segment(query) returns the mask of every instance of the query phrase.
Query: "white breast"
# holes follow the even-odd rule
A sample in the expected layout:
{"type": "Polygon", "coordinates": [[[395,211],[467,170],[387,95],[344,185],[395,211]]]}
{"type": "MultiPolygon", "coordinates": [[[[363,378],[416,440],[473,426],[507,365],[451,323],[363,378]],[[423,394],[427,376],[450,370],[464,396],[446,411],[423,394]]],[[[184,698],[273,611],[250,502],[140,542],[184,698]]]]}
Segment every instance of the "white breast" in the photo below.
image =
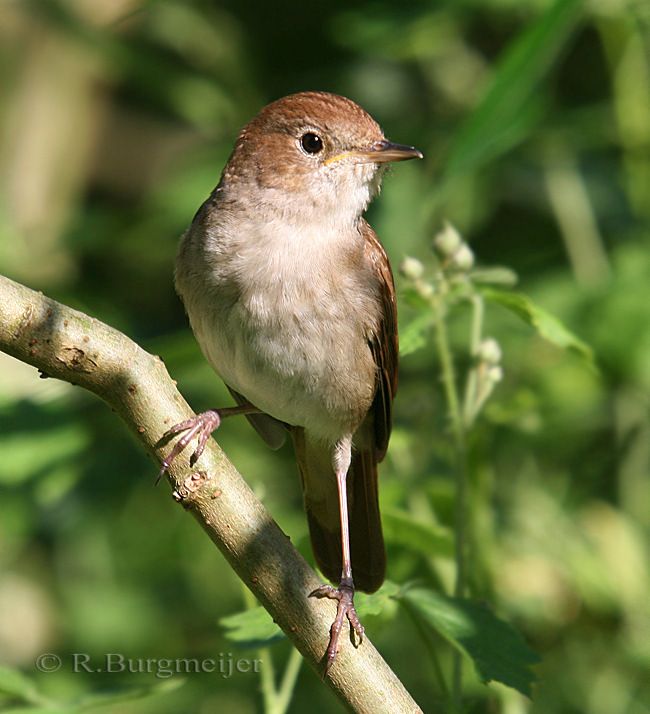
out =
{"type": "Polygon", "coordinates": [[[201,244],[202,272],[210,278],[196,291],[187,278],[179,275],[177,281],[196,336],[208,361],[224,381],[262,410],[287,423],[307,427],[312,434],[334,441],[355,429],[373,400],[375,367],[368,344],[368,335],[377,328],[378,314],[376,279],[368,265],[350,259],[351,251],[363,255],[362,236],[355,230],[342,230],[335,220],[328,231],[314,231],[309,225],[297,227],[277,220],[264,223],[263,230],[239,223],[239,237],[216,235],[201,244]]]}

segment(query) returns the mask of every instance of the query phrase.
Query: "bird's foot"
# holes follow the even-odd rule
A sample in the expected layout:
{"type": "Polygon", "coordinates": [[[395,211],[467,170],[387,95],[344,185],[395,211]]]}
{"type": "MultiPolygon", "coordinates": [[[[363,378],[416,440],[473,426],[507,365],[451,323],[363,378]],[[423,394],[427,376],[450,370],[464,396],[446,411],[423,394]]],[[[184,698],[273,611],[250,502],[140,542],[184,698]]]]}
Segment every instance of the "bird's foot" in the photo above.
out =
{"type": "Polygon", "coordinates": [[[330,630],[330,639],[326,656],[326,662],[324,674],[326,675],[335,660],[340,649],[339,638],[346,618],[349,622],[351,627],[351,638],[356,647],[363,642],[364,629],[355,610],[353,599],[354,595],[354,586],[352,580],[342,580],[338,589],[328,584],[316,589],[310,593],[311,597],[336,599],[338,603],[336,616],[330,630]],[[357,635],[359,642],[355,643],[352,635],[353,631],[357,635]]]}
{"type": "Polygon", "coordinates": [[[162,439],[183,431],[186,432],[177,442],[168,456],[162,462],[160,471],[156,483],[157,484],[176,458],[188,445],[193,438],[198,437],[198,444],[190,459],[190,465],[193,466],[204,451],[205,445],[211,433],[219,427],[221,420],[220,410],[209,410],[172,427],[163,435],[162,439]]]}

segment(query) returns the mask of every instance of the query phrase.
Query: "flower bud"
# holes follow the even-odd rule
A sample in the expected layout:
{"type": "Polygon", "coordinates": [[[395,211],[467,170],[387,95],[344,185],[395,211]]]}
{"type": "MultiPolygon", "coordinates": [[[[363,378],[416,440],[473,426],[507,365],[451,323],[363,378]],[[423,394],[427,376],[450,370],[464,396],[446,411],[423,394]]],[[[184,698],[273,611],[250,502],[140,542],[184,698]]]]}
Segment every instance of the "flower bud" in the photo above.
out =
{"type": "Polygon", "coordinates": [[[400,266],[400,273],[405,277],[412,280],[418,280],[423,274],[424,270],[424,266],[418,259],[408,256],[406,256],[400,266]]]}
{"type": "Polygon", "coordinates": [[[462,238],[456,229],[450,223],[446,222],[444,228],[435,237],[433,243],[434,250],[438,253],[441,258],[446,259],[452,258],[463,244],[462,238]]]}
{"type": "Polygon", "coordinates": [[[501,381],[502,381],[504,375],[502,367],[498,365],[491,365],[487,370],[485,376],[486,381],[493,385],[501,381]]]}
{"type": "Polygon", "coordinates": [[[474,254],[467,244],[462,243],[458,249],[451,258],[451,265],[459,270],[466,271],[472,268],[474,264],[474,254]]]}
{"type": "Polygon", "coordinates": [[[418,285],[417,289],[417,293],[423,298],[428,299],[433,296],[435,292],[435,288],[431,283],[427,282],[423,282],[418,285]]]}
{"type": "Polygon", "coordinates": [[[493,338],[486,338],[480,344],[477,351],[477,356],[478,360],[489,365],[496,365],[500,362],[502,355],[502,351],[498,342],[493,338]]]}

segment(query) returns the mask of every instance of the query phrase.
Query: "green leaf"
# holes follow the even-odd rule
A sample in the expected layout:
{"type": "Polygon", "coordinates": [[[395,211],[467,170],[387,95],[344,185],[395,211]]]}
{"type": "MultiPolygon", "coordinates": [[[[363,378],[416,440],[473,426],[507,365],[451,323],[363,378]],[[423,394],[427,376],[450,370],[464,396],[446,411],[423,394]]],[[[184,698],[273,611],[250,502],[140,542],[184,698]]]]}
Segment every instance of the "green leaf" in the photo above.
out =
{"type": "Polygon", "coordinates": [[[383,510],[382,519],[386,541],[390,543],[397,543],[427,556],[438,555],[449,557],[453,555],[453,535],[449,529],[436,525],[415,520],[411,514],[403,511],[393,510],[383,510]]]}
{"type": "Polygon", "coordinates": [[[469,272],[469,276],[473,282],[477,283],[499,285],[510,287],[514,286],[518,281],[518,277],[515,271],[505,266],[494,266],[490,267],[482,267],[473,269],[469,272]]]}
{"type": "Polygon", "coordinates": [[[113,706],[161,694],[167,694],[181,687],[185,682],[184,678],[175,675],[163,681],[150,685],[127,688],[121,690],[108,692],[97,692],[81,698],[65,708],[66,712],[78,711],[83,712],[102,707],[113,706]]]}
{"type": "Polygon", "coordinates": [[[420,349],[426,345],[427,341],[427,335],[433,323],[433,317],[428,306],[428,310],[420,314],[400,331],[399,344],[399,352],[401,358],[420,349]]]}
{"type": "Polygon", "coordinates": [[[244,646],[258,646],[274,643],[283,639],[285,635],[263,607],[256,607],[219,619],[220,624],[227,630],[225,634],[227,638],[244,646]]]}
{"type": "Polygon", "coordinates": [[[0,712],[3,714],[61,714],[65,711],[65,714],[82,714],[78,709],[72,709],[68,708],[67,704],[51,704],[53,705],[35,706],[23,706],[0,708],[0,712]]]}
{"type": "Polygon", "coordinates": [[[23,432],[3,434],[0,440],[0,447],[3,457],[0,467],[0,483],[13,486],[50,471],[61,463],[66,463],[78,457],[88,449],[90,444],[90,436],[81,423],[68,423],[58,427],[54,426],[39,434],[39,449],[33,449],[34,435],[27,431],[23,432]],[[29,452],[29,458],[23,458],[29,452]]]}
{"type": "Polygon", "coordinates": [[[371,616],[376,616],[388,612],[392,613],[395,608],[395,598],[401,590],[399,586],[390,581],[385,581],[381,588],[377,592],[370,594],[359,592],[355,593],[355,607],[360,617],[371,616]]]}
{"type": "Polygon", "coordinates": [[[536,678],[530,667],[541,660],[540,655],[529,646],[512,626],[499,618],[484,605],[456,598],[449,597],[423,589],[414,589],[406,592],[403,597],[427,622],[453,645],[471,659],[481,682],[498,681],[528,696],[531,694],[531,684],[536,678]]]}
{"type": "Polygon", "coordinates": [[[577,23],[583,0],[556,0],[545,12],[513,41],[499,60],[492,83],[478,107],[458,133],[448,158],[444,178],[445,184],[451,178],[475,169],[482,164],[503,153],[524,138],[541,117],[539,98],[536,93],[542,80],[560,56],[567,43],[569,35],[577,23]]]}
{"type": "Polygon", "coordinates": [[[594,358],[592,348],[574,334],[556,317],[534,303],[526,296],[519,293],[502,291],[490,288],[482,288],[481,292],[488,301],[501,305],[509,310],[530,325],[543,337],[557,346],[571,351],[577,354],[593,366],[594,358]]]}
{"type": "Polygon", "coordinates": [[[36,694],[36,688],[33,682],[23,674],[20,671],[4,667],[0,667],[0,694],[18,698],[29,701],[33,701],[36,694]]]}
{"type": "Polygon", "coordinates": [[[82,713],[92,709],[116,705],[159,694],[165,694],[180,687],[184,682],[182,678],[176,677],[147,686],[126,688],[121,690],[106,692],[97,692],[72,701],[56,701],[50,700],[40,695],[32,681],[20,672],[16,670],[0,667],[0,694],[22,699],[28,704],[2,708],[1,711],[7,714],[14,712],[22,714],[71,714],[82,713]]]}

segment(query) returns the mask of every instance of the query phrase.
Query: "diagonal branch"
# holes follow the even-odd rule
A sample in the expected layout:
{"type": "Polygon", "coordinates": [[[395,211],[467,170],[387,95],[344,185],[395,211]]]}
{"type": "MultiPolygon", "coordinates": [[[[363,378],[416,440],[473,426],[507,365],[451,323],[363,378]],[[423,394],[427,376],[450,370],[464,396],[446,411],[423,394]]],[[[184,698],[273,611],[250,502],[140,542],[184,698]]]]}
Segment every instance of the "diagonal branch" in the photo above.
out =
{"type": "MultiPolygon", "coordinates": [[[[0,276],[0,350],[39,369],[44,374],[81,386],[102,398],[121,418],[151,456],[160,461],[170,447],[160,439],[168,427],[192,416],[191,410],[172,382],[161,359],[148,353],[123,334],[97,320],[0,276]]],[[[190,469],[184,455],[175,460],[169,475],[175,500],[191,512],[237,573],[316,672],[322,674],[335,603],[306,597],[322,582],[283,533],[212,438],[195,468],[190,469]]],[[[418,712],[422,711],[370,642],[366,639],[356,651],[347,640],[325,681],[350,711],[369,714],[418,712]]]]}

